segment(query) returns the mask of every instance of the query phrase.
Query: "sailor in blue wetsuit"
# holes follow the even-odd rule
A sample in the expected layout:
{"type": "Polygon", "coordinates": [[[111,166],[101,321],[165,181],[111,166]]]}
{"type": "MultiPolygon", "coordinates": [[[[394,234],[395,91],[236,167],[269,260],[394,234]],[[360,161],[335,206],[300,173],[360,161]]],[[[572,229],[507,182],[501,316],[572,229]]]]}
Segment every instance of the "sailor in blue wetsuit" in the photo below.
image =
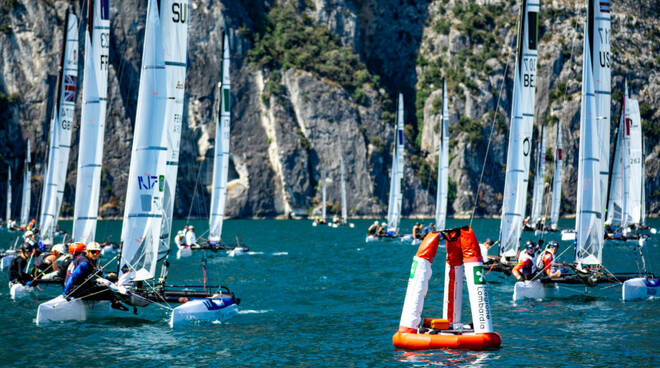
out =
{"type": "Polygon", "coordinates": [[[124,310],[129,310],[119,302],[114,295],[106,286],[97,285],[96,280],[98,277],[110,279],[117,278],[114,273],[106,275],[102,270],[98,268],[98,260],[100,253],[100,245],[96,242],[89,242],[86,247],[86,252],[75,259],[68,268],[65,282],[63,296],[90,300],[108,300],[112,302],[112,308],[124,310]]]}

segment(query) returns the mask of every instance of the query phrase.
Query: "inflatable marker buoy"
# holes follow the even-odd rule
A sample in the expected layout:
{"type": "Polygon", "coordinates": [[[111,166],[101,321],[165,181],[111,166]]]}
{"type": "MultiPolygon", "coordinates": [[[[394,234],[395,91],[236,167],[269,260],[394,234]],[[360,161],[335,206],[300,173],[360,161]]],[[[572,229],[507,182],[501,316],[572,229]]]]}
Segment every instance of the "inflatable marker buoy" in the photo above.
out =
{"type": "Polygon", "coordinates": [[[422,324],[421,314],[430,278],[432,274],[431,266],[435,257],[443,233],[431,233],[426,236],[414,257],[403,307],[399,329],[393,336],[393,343],[397,348],[408,349],[437,349],[450,348],[480,350],[498,348],[501,344],[501,336],[493,331],[490,309],[481,253],[476,237],[470,227],[464,227],[446,232],[447,246],[447,258],[445,268],[445,290],[443,304],[443,319],[424,319],[422,324]],[[474,329],[465,329],[461,321],[461,305],[464,277],[467,282],[474,329]]]}

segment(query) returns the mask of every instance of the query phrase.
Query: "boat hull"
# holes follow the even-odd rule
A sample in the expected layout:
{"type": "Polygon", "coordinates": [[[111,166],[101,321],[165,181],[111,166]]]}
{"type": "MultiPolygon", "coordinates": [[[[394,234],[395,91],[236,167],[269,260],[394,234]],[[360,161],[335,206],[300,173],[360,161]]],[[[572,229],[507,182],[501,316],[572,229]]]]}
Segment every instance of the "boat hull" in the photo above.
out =
{"type": "Polygon", "coordinates": [[[12,300],[17,300],[29,298],[34,297],[35,295],[34,287],[24,285],[16,283],[10,286],[10,295],[12,300]]]}
{"type": "Polygon", "coordinates": [[[7,251],[2,259],[0,263],[0,271],[8,270],[12,261],[16,256],[16,252],[12,251],[7,251]]]}
{"type": "Polygon", "coordinates": [[[170,327],[175,328],[199,321],[215,321],[224,322],[235,316],[238,312],[238,307],[231,298],[207,298],[205,299],[197,299],[189,301],[175,308],[172,311],[170,319],[170,327]]]}
{"type": "MultiPolygon", "coordinates": [[[[36,324],[43,325],[55,322],[78,321],[84,321],[91,318],[100,318],[107,317],[114,313],[109,301],[84,301],[80,299],[73,299],[67,300],[61,295],[46,302],[40,304],[37,311],[36,324]]],[[[117,313],[128,313],[118,311],[117,313]]]]}
{"type": "Polygon", "coordinates": [[[557,297],[559,292],[559,286],[555,283],[549,283],[545,284],[538,280],[531,281],[519,281],[514,284],[513,301],[519,301],[525,299],[542,299],[552,297],[557,297]]]}
{"type": "Polygon", "coordinates": [[[628,280],[623,283],[622,290],[622,299],[625,301],[644,299],[651,297],[656,297],[660,296],[660,282],[658,279],[641,277],[628,280]]]}

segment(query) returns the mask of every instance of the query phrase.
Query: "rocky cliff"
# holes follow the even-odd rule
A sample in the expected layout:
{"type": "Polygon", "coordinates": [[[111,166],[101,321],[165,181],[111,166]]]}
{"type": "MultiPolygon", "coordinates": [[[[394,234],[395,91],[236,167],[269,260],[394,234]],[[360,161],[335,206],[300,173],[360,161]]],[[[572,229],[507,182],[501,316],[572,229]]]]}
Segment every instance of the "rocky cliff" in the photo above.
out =
{"type": "MultiPolygon", "coordinates": [[[[175,209],[175,216],[207,216],[215,127],[214,111],[220,68],[222,30],[229,32],[232,57],[232,114],[230,178],[227,208],[229,216],[305,216],[319,210],[322,169],[328,173],[328,196],[332,210],[339,210],[339,161],[342,156],[347,166],[348,207],[350,215],[381,216],[386,212],[396,96],[399,91],[405,95],[406,157],[403,215],[431,215],[434,207],[439,110],[443,77],[448,80],[451,135],[450,213],[466,217],[476,205],[478,215],[499,215],[504,176],[518,5],[515,1],[442,0],[430,1],[373,0],[223,1],[200,0],[191,4],[188,73],[186,83],[186,104],[175,209]],[[481,188],[476,193],[488,146],[488,153],[481,188]]],[[[33,216],[39,201],[53,91],[55,87],[64,13],[68,7],[81,14],[78,1],[4,0],[0,8],[0,160],[13,166],[14,198],[18,198],[26,139],[33,141],[33,216]]],[[[542,2],[535,125],[546,124],[550,149],[554,147],[557,122],[563,125],[566,158],[562,197],[564,214],[573,214],[575,204],[584,4],[556,0],[542,2]]],[[[660,9],[655,1],[627,1],[612,3],[613,90],[612,123],[614,130],[624,76],[628,78],[633,95],[640,100],[647,143],[646,170],[649,213],[660,214],[660,111],[659,55],[660,9]]],[[[111,38],[108,110],[101,200],[101,216],[121,216],[125,195],[142,50],[146,1],[111,1],[111,38]]],[[[75,129],[62,215],[72,216],[78,141],[75,129]]],[[[547,180],[552,177],[552,165],[548,165],[547,180]]]]}

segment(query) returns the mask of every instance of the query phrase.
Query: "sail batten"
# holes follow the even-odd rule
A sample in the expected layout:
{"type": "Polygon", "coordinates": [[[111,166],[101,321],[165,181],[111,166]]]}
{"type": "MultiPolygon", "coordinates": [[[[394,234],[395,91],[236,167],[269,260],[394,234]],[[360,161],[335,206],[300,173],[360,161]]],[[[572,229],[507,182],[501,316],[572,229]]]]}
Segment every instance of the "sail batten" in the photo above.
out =
{"type": "Polygon", "coordinates": [[[440,133],[441,131],[441,136],[438,149],[438,167],[436,199],[436,206],[435,223],[436,229],[444,229],[445,227],[447,212],[448,186],[448,171],[449,139],[448,127],[449,123],[448,108],[448,99],[446,85],[446,79],[443,83],[443,106],[440,133]]]}
{"type": "Polygon", "coordinates": [[[394,139],[395,147],[393,157],[391,173],[390,194],[388,208],[387,232],[399,233],[399,225],[401,217],[401,212],[402,198],[401,187],[403,175],[404,161],[404,108],[403,95],[400,93],[398,97],[397,126],[394,139]]]}
{"type": "Polygon", "coordinates": [[[500,255],[504,257],[515,257],[518,251],[523,219],[525,215],[531,147],[531,141],[534,117],[535,93],[538,35],[538,15],[540,3],[523,0],[520,13],[520,23],[518,35],[518,53],[515,67],[512,108],[507,155],[507,161],[500,233],[500,255]]]}
{"type": "Polygon", "coordinates": [[[73,226],[73,240],[86,243],[95,240],[96,225],[98,213],[103,153],[104,134],[106,115],[108,67],[109,55],[109,1],[90,0],[88,27],[85,33],[85,56],[83,78],[83,102],[81,116],[80,138],[73,226]]]}
{"type": "Polygon", "coordinates": [[[71,142],[71,133],[74,122],[74,110],[76,97],[78,70],[78,18],[73,13],[67,12],[64,31],[64,39],[59,72],[57,95],[54,105],[54,109],[49,132],[49,151],[44,180],[40,218],[41,238],[44,242],[52,244],[55,230],[60,211],[63,196],[71,142]]]}
{"type": "Polygon", "coordinates": [[[211,215],[209,219],[209,240],[219,242],[221,238],[225,208],[227,179],[228,177],[231,111],[230,100],[231,90],[230,67],[230,52],[228,34],[223,34],[223,56],[221,70],[220,96],[219,111],[216,120],[216,129],[213,173],[211,203],[211,215]]]}

